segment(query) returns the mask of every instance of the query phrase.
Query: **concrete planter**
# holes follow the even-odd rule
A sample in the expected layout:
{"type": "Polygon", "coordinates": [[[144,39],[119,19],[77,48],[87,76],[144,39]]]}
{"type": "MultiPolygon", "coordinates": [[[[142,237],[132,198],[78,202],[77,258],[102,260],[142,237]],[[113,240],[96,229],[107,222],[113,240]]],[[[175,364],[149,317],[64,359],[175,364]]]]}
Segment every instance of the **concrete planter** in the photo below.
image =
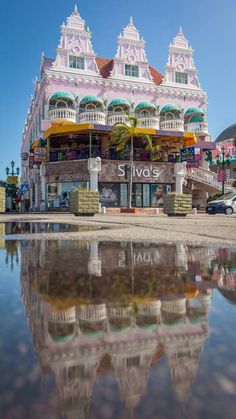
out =
{"type": "Polygon", "coordinates": [[[74,215],[86,216],[91,215],[91,216],[99,212],[99,193],[94,191],[83,191],[76,189],[71,193],[70,198],[70,212],[76,214],[74,215]]]}
{"type": "Polygon", "coordinates": [[[164,202],[163,212],[169,216],[185,216],[192,213],[192,196],[188,194],[184,194],[173,192],[164,197],[163,204],[164,202]]]}
{"type": "Polygon", "coordinates": [[[5,213],[6,205],[6,200],[5,189],[4,187],[0,187],[0,213],[5,213]]]}

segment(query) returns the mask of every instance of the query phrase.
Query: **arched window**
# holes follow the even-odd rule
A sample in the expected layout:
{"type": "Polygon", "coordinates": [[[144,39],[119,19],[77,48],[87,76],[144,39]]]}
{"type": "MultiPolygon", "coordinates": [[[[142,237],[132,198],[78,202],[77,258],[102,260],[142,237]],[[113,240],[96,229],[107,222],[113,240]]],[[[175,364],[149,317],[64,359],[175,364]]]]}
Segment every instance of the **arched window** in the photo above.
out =
{"type": "Polygon", "coordinates": [[[55,107],[58,108],[67,108],[68,106],[68,104],[64,101],[61,100],[57,102],[56,103],[55,107]]]}

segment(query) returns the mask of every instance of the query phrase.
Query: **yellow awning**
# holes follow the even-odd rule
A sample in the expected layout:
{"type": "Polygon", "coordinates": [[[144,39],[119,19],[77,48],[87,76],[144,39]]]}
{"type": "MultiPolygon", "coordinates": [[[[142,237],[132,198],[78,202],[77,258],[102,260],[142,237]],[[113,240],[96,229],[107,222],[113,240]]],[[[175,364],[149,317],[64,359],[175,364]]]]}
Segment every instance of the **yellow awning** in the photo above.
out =
{"type": "Polygon", "coordinates": [[[191,146],[197,143],[197,139],[195,134],[191,132],[184,132],[184,143],[185,147],[191,146]]]}
{"type": "Polygon", "coordinates": [[[32,147],[37,147],[39,143],[39,139],[35,139],[31,146],[32,147]]]}
{"type": "Polygon", "coordinates": [[[78,133],[83,131],[90,130],[94,127],[93,126],[92,124],[74,124],[72,125],[67,125],[53,126],[46,130],[44,136],[45,139],[52,135],[59,134],[74,133],[78,133]]]}
{"type": "MultiPolygon", "coordinates": [[[[147,128],[134,128],[134,134],[139,135],[145,134],[155,138],[161,141],[167,141],[175,143],[179,141],[183,141],[183,146],[188,147],[194,145],[197,141],[195,134],[190,132],[186,132],[182,133],[182,132],[177,133],[177,132],[170,133],[170,132],[166,133],[163,131],[159,131],[155,129],[147,128]]],[[[111,130],[110,127],[90,124],[62,124],[60,125],[52,125],[47,131],[46,129],[44,137],[46,140],[49,136],[59,134],[74,134],[87,131],[89,130],[100,131],[105,133],[110,134],[111,130]]]]}

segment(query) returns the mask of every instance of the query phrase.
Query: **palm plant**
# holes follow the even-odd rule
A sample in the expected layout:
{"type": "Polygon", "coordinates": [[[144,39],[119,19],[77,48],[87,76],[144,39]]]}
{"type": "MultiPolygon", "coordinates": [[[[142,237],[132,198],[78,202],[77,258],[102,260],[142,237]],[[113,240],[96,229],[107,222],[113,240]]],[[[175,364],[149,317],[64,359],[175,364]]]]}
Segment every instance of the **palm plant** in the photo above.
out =
{"type": "MultiPolygon", "coordinates": [[[[115,124],[112,130],[111,135],[111,143],[116,145],[116,151],[124,150],[125,146],[130,143],[130,149],[129,170],[128,196],[128,208],[131,209],[132,207],[132,195],[133,173],[133,156],[134,146],[135,130],[138,126],[139,120],[136,116],[127,115],[127,121],[129,125],[125,123],[119,123],[115,124]]],[[[138,135],[140,139],[141,137],[146,143],[145,149],[149,151],[159,150],[159,146],[153,146],[151,137],[148,134],[142,133],[138,135]]]]}

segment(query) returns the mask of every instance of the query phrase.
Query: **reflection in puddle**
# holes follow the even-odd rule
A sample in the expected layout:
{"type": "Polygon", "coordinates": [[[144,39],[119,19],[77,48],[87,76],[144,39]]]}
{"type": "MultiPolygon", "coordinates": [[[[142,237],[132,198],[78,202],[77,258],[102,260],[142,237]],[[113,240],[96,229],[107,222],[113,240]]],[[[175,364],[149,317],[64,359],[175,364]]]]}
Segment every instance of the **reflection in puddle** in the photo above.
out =
{"type": "Polygon", "coordinates": [[[5,223],[0,223],[0,236],[6,235],[19,234],[30,234],[51,233],[74,232],[90,231],[99,230],[105,228],[105,227],[89,225],[76,225],[61,223],[55,223],[49,222],[51,223],[41,222],[7,222],[5,223]]]}
{"type": "MultiPolygon", "coordinates": [[[[236,251],[227,249],[197,248],[180,245],[164,246],[149,244],[52,241],[13,241],[15,249],[8,247],[10,242],[6,242],[5,254],[19,252],[21,261],[21,283],[23,300],[42,376],[54,376],[58,396],[54,404],[46,403],[44,413],[46,417],[85,418],[122,418],[205,417],[209,418],[222,417],[227,410],[227,418],[233,418],[227,407],[227,385],[225,392],[218,389],[223,382],[219,375],[214,379],[210,364],[223,355],[217,352],[217,338],[212,335],[209,325],[209,315],[214,297],[214,289],[219,287],[224,292],[234,293],[236,278],[236,251]]],[[[225,380],[236,387],[227,369],[227,358],[213,369],[214,373],[219,372],[225,380]]],[[[216,308],[225,302],[216,290],[216,308]]],[[[219,344],[227,350],[228,343],[221,340],[219,344]]],[[[3,419],[7,418],[7,404],[3,410],[3,419]]],[[[231,361],[236,367],[236,355],[231,361]]],[[[231,406],[236,407],[235,401],[231,400],[231,406]]],[[[9,256],[5,263],[11,263],[9,256]]],[[[26,403],[32,404],[29,398],[26,403]]]]}

